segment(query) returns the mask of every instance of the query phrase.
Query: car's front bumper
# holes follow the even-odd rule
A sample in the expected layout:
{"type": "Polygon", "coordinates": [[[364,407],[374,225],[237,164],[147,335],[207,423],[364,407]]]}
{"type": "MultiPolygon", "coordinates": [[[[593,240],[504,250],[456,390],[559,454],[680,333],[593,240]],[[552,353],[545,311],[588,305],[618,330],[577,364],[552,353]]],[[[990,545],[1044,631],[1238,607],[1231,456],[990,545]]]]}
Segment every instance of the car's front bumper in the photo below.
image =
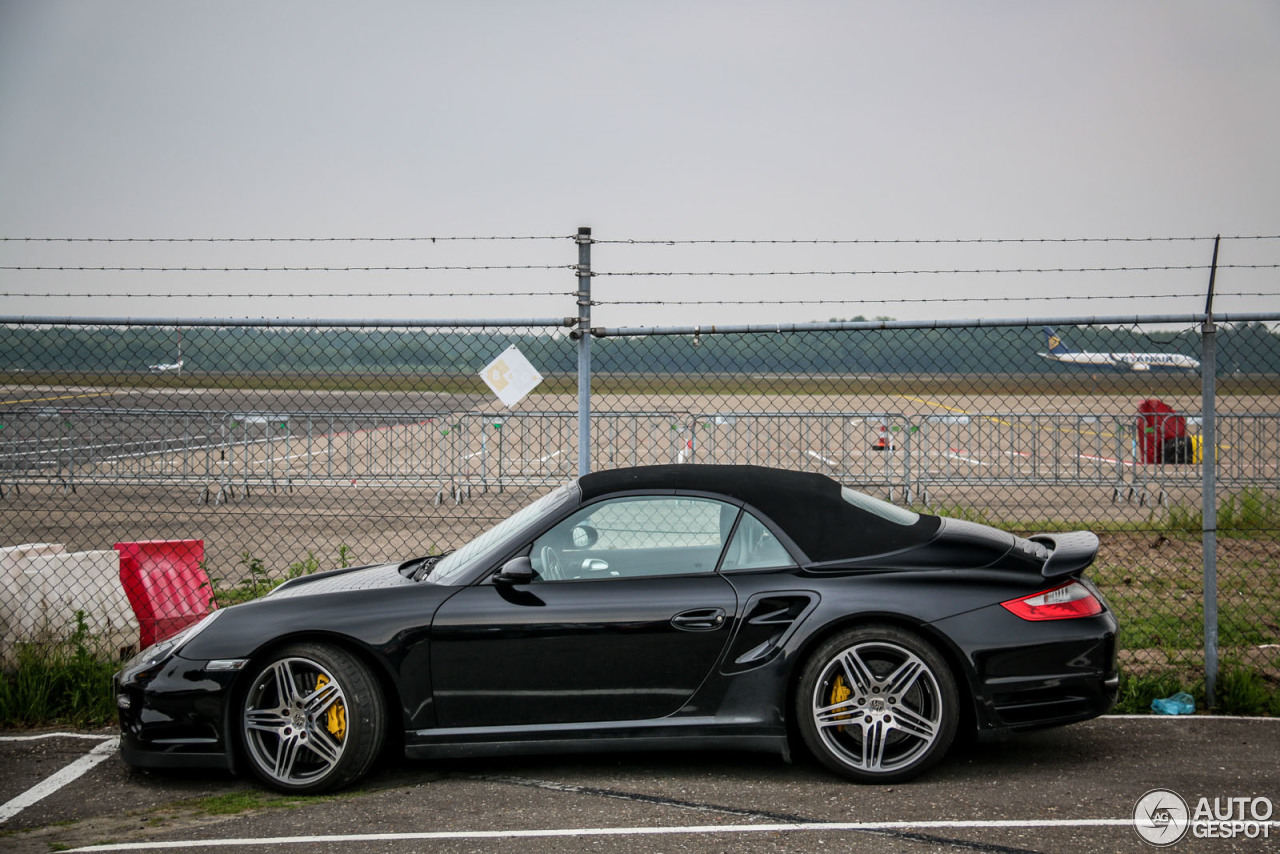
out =
{"type": "Polygon", "coordinates": [[[125,762],[135,767],[158,768],[185,767],[234,769],[234,752],[226,725],[231,687],[235,673],[207,670],[207,662],[187,660],[175,655],[154,667],[140,671],[123,671],[115,675],[115,691],[121,734],[121,752],[125,762]]]}

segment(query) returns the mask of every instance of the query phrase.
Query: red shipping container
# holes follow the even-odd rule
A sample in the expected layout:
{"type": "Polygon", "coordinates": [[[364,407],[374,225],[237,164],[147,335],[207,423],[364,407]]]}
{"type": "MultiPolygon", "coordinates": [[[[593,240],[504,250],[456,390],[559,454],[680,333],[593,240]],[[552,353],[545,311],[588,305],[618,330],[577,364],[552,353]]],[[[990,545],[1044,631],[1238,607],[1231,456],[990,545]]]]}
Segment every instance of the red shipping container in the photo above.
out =
{"type": "Polygon", "coordinates": [[[207,575],[202,566],[204,551],[204,540],[150,540],[116,543],[114,548],[120,555],[120,577],[127,597],[140,625],[140,647],[144,648],[173,635],[195,622],[216,607],[207,575]]]}

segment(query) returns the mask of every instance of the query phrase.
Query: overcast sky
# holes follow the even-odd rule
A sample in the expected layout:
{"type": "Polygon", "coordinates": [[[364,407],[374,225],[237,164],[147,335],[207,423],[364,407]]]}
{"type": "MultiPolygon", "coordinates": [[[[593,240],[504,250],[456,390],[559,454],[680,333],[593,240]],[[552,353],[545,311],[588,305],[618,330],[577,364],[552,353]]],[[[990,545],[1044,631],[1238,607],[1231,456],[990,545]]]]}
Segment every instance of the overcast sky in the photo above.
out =
{"type": "MultiPolygon", "coordinates": [[[[0,237],[189,238],[568,236],[586,224],[599,240],[885,240],[1280,236],[1280,5],[1272,0],[1207,2],[690,2],[536,2],[232,2],[0,0],[0,237]]],[[[860,275],[596,277],[596,326],[825,319],[855,315],[930,318],[1192,312],[1203,310],[1211,241],[1136,244],[931,244],[595,245],[592,260],[601,273],[859,271],[860,275]],[[1144,272],[888,274],[905,270],[1081,269],[1095,267],[1194,267],[1144,272]]],[[[0,270],[1,313],[199,317],[553,317],[576,312],[569,297],[445,297],[441,294],[570,292],[577,251],[570,240],[372,243],[0,243],[0,267],[531,266],[557,269],[339,272],[89,272],[0,270]]],[[[1280,241],[1226,241],[1222,263],[1264,267],[1219,271],[1220,310],[1280,311],[1280,241]]]]}

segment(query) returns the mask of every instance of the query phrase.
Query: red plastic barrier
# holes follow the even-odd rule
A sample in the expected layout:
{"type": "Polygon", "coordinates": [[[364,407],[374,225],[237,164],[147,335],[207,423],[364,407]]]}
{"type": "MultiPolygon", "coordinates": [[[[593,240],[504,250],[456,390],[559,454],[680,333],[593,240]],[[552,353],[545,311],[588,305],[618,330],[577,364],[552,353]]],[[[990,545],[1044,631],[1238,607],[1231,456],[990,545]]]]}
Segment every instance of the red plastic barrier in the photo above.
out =
{"type": "Polygon", "coordinates": [[[201,566],[204,554],[204,540],[151,540],[115,543],[114,549],[120,554],[120,578],[130,604],[138,620],[140,628],[140,646],[144,648],[177,633],[216,607],[206,573],[201,566]]]}
{"type": "Polygon", "coordinates": [[[1186,418],[1159,399],[1152,398],[1142,401],[1138,408],[1137,431],[1142,464],[1155,464],[1172,461],[1166,459],[1166,443],[1174,444],[1169,440],[1185,440],[1187,436],[1186,418]]]}

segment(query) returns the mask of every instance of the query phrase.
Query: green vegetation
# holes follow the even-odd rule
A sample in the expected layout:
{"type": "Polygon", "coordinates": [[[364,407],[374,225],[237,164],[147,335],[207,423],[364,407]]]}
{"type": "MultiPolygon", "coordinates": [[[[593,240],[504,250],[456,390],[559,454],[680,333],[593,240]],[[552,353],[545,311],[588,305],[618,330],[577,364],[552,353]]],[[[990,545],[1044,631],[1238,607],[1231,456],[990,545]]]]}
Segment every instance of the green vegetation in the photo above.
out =
{"type": "MultiPolygon", "coordinates": [[[[414,381],[451,375],[479,386],[478,371],[513,343],[547,376],[572,377],[576,369],[576,344],[563,334],[524,330],[452,330],[424,329],[199,327],[182,330],[182,350],[186,366],[181,375],[148,375],[147,365],[175,359],[178,334],[172,327],[47,327],[11,325],[0,327],[0,372],[26,383],[34,374],[87,375],[122,378],[143,376],[156,385],[184,384],[194,374],[203,384],[221,377],[240,386],[249,379],[258,387],[298,378],[342,382],[364,377],[414,381]]],[[[983,374],[993,376],[1028,374],[1044,378],[1067,377],[1079,389],[1080,371],[1035,357],[1044,342],[1035,327],[990,327],[982,328],[861,329],[763,335],[710,334],[694,337],[644,336],[594,339],[592,364],[603,375],[650,375],[666,387],[670,377],[707,377],[828,376],[847,381],[849,375],[902,374],[924,377],[983,374]]],[[[1251,375],[1280,373],[1280,337],[1263,323],[1223,324],[1216,335],[1224,392],[1251,375]]],[[[1132,328],[1062,327],[1059,332],[1081,350],[1124,352],[1155,350],[1199,356],[1200,334],[1193,327],[1174,333],[1145,334],[1132,328]]],[[[1195,376],[1139,377],[1143,389],[1195,387],[1195,376]]]]}
{"type": "MultiPolygon", "coordinates": [[[[1255,670],[1235,661],[1227,661],[1220,667],[1216,689],[1216,713],[1227,715],[1252,716],[1280,716],[1280,684],[1255,670]]],[[[1180,672],[1163,671],[1151,673],[1122,673],[1117,705],[1114,711],[1120,714],[1136,714],[1151,713],[1152,700],[1170,697],[1180,692],[1185,692],[1195,697],[1197,711],[1205,711],[1205,690],[1203,676],[1193,677],[1180,672]]]]}
{"type": "MultiPolygon", "coordinates": [[[[1202,548],[1198,536],[1172,536],[1131,533],[1106,535],[1099,560],[1087,573],[1096,581],[1121,618],[1120,647],[1126,650],[1202,650],[1204,637],[1202,548]]],[[[1274,569],[1280,559],[1280,541],[1273,537],[1251,539],[1225,539],[1219,542],[1217,582],[1219,647],[1224,651],[1275,643],[1280,633],[1280,576],[1274,569]]]]}
{"type": "MultiPolygon", "coordinates": [[[[224,577],[209,576],[209,587],[218,606],[227,607],[264,596],[288,580],[316,573],[324,568],[313,552],[308,551],[306,559],[291,564],[283,573],[274,573],[267,569],[262,559],[252,556],[247,552],[243,553],[238,563],[244,569],[240,574],[240,580],[230,587],[223,586],[224,577]]],[[[346,568],[352,565],[350,547],[342,544],[334,568],[346,568]]]]}
{"type": "Polygon", "coordinates": [[[1246,666],[1234,662],[1220,670],[1216,691],[1217,707],[1224,714],[1280,716],[1280,686],[1275,679],[1246,666]]]}
{"type": "MultiPolygon", "coordinates": [[[[1005,528],[1010,527],[1005,523],[993,520],[991,516],[983,511],[974,507],[956,502],[938,502],[928,506],[917,505],[911,508],[917,512],[953,518],[985,525],[1005,528]]],[[[1013,528],[1021,527],[1014,524],[1013,528]]],[[[1048,527],[1053,527],[1051,523],[1048,527]]]]}
{"type": "MultiPolygon", "coordinates": [[[[1252,536],[1255,532],[1280,530],[1280,495],[1267,492],[1259,488],[1251,488],[1238,493],[1225,496],[1219,503],[1216,529],[1219,535],[1235,535],[1252,536]]],[[[1199,533],[1203,528],[1203,512],[1201,508],[1182,505],[1176,505],[1167,509],[1163,527],[1170,532],[1199,533]]]]}
{"type": "Polygon", "coordinates": [[[290,796],[258,789],[242,789],[219,795],[176,802],[166,807],[157,808],[157,812],[181,811],[209,815],[235,815],[254,810],[265,809],[292,809],[304,805],[308,806],[342,797],[342,795],[314,796],[290,796]]]}
{"type": "Polygon", "coordinates": [[[1152,712],[1151,705],[1153,700],[1170,697],[1184,691],[1191,694],[1196,698],[1197,708],[1204,708],[1203,681],[1192,684],[1185,683],[1176,673],[1170,672],[1148,673],[1130,673],[1122,670],[1119,691],[1119,697],[1114,712],[1120,714],[1139,714],[1152,712]]]}
{"type": "MultiPolygon", "coordinates": [[[[281,794],[257,788],[240,788],[220,795],[180,800],[142,810],[125,813],[121,818],[133,828],[140,826],[152,831],[165,829],[168,825],[187,826],[208,816],[234,816],[270,810],[287,810],[313,806],[355,797],[357,793],[347,792],[324,795],[295,796],[281,794]]],[[[22,838],[31,828],[19,830],[0,830],[0,839],[22,838]]],[[[68,850],[73,846],[57,841],[47,841],[50,852],[68,850]]],[[[77,820],[52,823],[49,827],[74,828],[84,823],[77,820]]],[[[91,845],[105,845],[118,844],[117,840],[110,838],[98,838],[91,845]]]]}
{"type": "Polygon", "coordinates": [[[42,642],[19,643],[14,646],[15,666],[0,673],[0,726],[32,726],[58,723],[81,727],[95,727],[113,722],[116,716],[112,692],[112,676],[118,665],[114,653],[89,632],[84,611],[78,611],[65,637],[42,642]]]}
{"type": "MultiPolygon", "coordinates": [[[[79,611],[63,636],[35,642],[20,642],[14,645],[12,663],[0,672],[0,726],[17,727],[62,724],[81,727],[93,727],[111,724],[116,718],[111,677],[120,665],[117,652],[89,631],[85,612],[79,611]]],[[[269,571],[262,560],[245,553],[239,562],[243,569],[241,581],[230,587],[222,587],[218,578],[211,578],[210,585],[218,607],[225,607],[263,596],[287,580],[320,571],[323,567],[313,553],[308,552],[306,558],[292,564],[282,572],[269,571]]],[[[334,569],[352,566],[350,547],[340,546],[334,569]]]]}

